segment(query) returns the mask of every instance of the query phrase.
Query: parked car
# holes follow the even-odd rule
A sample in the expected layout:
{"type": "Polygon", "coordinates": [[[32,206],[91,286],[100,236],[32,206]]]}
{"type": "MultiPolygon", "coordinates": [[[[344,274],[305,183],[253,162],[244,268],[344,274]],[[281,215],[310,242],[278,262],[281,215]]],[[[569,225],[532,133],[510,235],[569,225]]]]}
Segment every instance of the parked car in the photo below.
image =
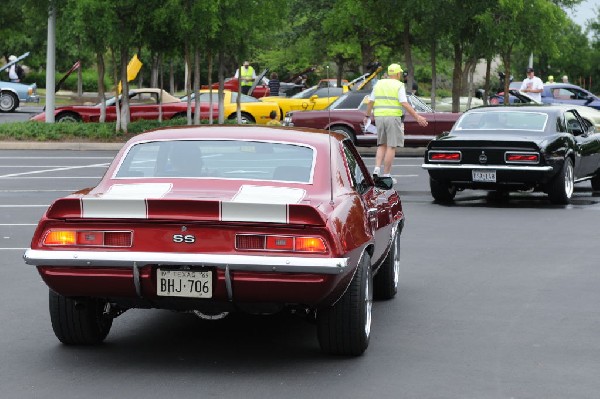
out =
{"type": "Polygon", "coordinates": [[[551,104],[556,103],[578,105],[588,106],[596,109],[600,109],[600,98],[588,91],[576,85],[564,83],[555,83],[553,84],[544,84],[544,89],[542,93],[542,102],[551,104]]]}
{"type": "Polygon", "coordinates": [[[574,183],[591,179],[593,191],[600,190],[600,135],[573,109],[568,106],[544,106],[492,106],[469,110],[461,116],[450,132],[442,135],[429,143],[422,166],[429,172],[431,194],[436,201],[445,202],[453,200],[457,191],[468,189],[478,189],[494,191],[498,195],[505,196],[509,191],[524,190],[535,190],[547,193],[551,202],[558,204],[568,204],[572,196],[574,183]]]}
{"type": "MultiPolygon", "coordinates": [[[[131,89],[129,92],[130,113],[132,121],[144,119],[154,120],[158,119],[159,113],[159,108],[162,108],[163,119],[167,120],[177,117],[185,117],[187,114],[187,104],[163,90],[156,88],[144,88],[142,89],[131,89]]],[[[98,122],[100,118],[101,108],[101,103],[94,105],[71,105],[56,107],[54,113],[56,122],[98,122]]],[[[106,122],[115,122],[117,117],[116,110],[116,105],[117,97],[112,97],[105,101],[106,107],[106,122]]],[[[43,112],[32,117],[31,120],[45,122],[45,113],[43,112]]],[[[119,102],[122,96],[118,96],[119,102]]]]}
{"type": "MultiPolygon", "coordinates": [[[[264,71],[257,76],[248,94],[256,98],[261,98],[270,95],[270,90],[268,86],[268,80],[265,76],[269,69],[265,69],[264,71]]],[[[234,77],[230,77],[225,79],[224,84],[224,89],[229,90],[233,92],[239,92],[239,82],[238,78],[234,77]]],[[[218,90],[219,86],[218,81],[212,84],[213,90],[218,90]]],[[[200,88],[206,91],[210,89],[209,85],[204,85],[200,88]]]]}
{"type": "MultiPolygon", "coordinates": [[[[580,105],[569,105],[569,108],[574,109],[590,124],[596,127],[597,132],[600,132],[600,111],[591,107],[580,105]]],[[[525,93],[511,89],[509,92],[510,104],[542,104],[533,99],[525,93]]],[[[502,105],[504,98],[502,95],[494,104],[502,105]]],[[[550,105],[555,105],[562,106],[563,104],[556,103],[550,105]]]]}
{"type": "Polygon", "coordinates": [[[342,87],[322,87],[314,86],[289,97],[266,97],[259,99],[262,101],[274,102],[278,104],[280,117],[282,120],[287,112],[299,110],[301,111],[316,110],[320,110],[325,108],[342,94],[344,90],[342,87]]]}
{"type": "MultiPolygon", "coordinates": [[[[288,112],[283,121],[283,126],[289,126],[306,127],[331,130],[345,134],[358,146],[368,147],[377,145],[377,135],[365,132],[363,121],[366,109],[369,91],[358,91],[354,92],[348,92],[341,96],[325,110],[317,111],[288,112]]],[[[405,146],[423,146],[442,132],[450,130],[460,114],[454,113],[433,112],[428,106],[415,95],[409,94],[407,97],[409,102],[417,112],[422,114],[428,119],[428,127],[423,127],[418,124],[411,115],[407,114],[405,118],[405,146]]]]}
{"type": "MultiPolygon", "coordinates": [[[[9,112],[13,112],[19,107],[21,103],[39,103],[40,99],[37,93],[37,86],[35,83],[31,84],[27,84],[11,82],[0,81],[0,112],[6,113],[9,112]]],[[[27,53],[0,67],[0,72],[4,71],[14,64],[27,57],[30,53],[27,53]]]]}
{"type": "MultiPolygon", "coordinates": [[[[240,107],[242,123],[247,123],[266,124],[270,119],[270,113],[275,110],[278,115],[278,105],[272,101],[260,101],[254,97],[248,95],[240,94],[240,107]]],[[[223,101],[225,118],[231,120],[236,119],[238,92],[233,92],[229,90],[224,90],[224,96],[223,101]]],[[[200,90],[201,118],[208,118],[211,101],[211,91],[204,89],[200,90]]],[[[213,90],[212,95],[213,118],[216,118],[218,114],[218,92],[213,90]]],[[[187,96],[180,99],[185,103],[187,100],[187,96]]]]}
{"type": "MultiPolygon", "coordinates": [[[[129,99],[131,120],[157,120],[161,111],[164,120],[187,116],[187,103],[163,90],[155,88],[146,88],[142,89],[133,89],[129,91],[129,99]]],[[[60,122],[99,122],[101,110],[101,103],[94,105],[73,105],[57,107],[55,111],[55,121],[60,122]]],[[[263,103],[250,96],[242,95],[241,101],[242,123],[252,123],[265,124],[269,119],[269,112],[279,109],[272,103],[263,103]]],[[[224,90],[224,103],[225,119],[236,119],[236,108],[235,99],[238,94],[224,90]]],[[[116,121],[116,96],[106,100],[106,122],[116,121]]],[[[208,100],[208,94],[201,90],[202,99],[200,107],[201,118],[205,119],[209,117],[210,104],[208,100]]],[[[212,107],[214,118],[218,116],[218,94],[215,90],[212,107]]],[[[45,122],[45,112],[32,116],[31,120],[45,122]]]]}
{"type": "Polygon", "coordinates": [[[84,189],[55,201],[41,218],[24,257],[26,264],[34,265],[49,289],[50,319],[56,338],[68,345],[100,344],[108,335],[114,318],[131,308],[157,308],[192,313],[206,319],[221,318],[234,311],[265,315],[291,309],[316,321],[318,339],[322,350],[330,354],[359,355],[367,348],[371,334],[372,298],[391,299],[397,293],[400,262],[400,236],[405,221],[400,198],[390,178],[373,179],[351,141],[341,134],[275,127],[251,126],[199,126],[161,129],[135,136],[123,146],[96,187],[84,189]]]}
{"type": "MultiPolygon", "coordinates": [[[[460,112],[464,112],[468,109],[484,105],[483,104],[483,101],[475,96],[471,96],[469,104],[469,97],[465,96],[461,96],[459,99],[459,106],[460,112]]],[[[435,107],[435,112],[452,112],[452,97],[443,97],[439,98],[436,98],[435,107]]],[[[432,109],[431,98],[427,97],[421,97],[422,101],[432,109]]]]}

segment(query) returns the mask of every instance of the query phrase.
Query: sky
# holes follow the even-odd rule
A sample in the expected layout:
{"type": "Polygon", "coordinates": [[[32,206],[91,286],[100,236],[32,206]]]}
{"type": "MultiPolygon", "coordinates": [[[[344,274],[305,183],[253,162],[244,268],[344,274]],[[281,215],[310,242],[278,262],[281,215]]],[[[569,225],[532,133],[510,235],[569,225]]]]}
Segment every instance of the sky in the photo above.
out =
{"type": "Polygon", "coordinates": [[[567,14],[577,23],[585,29],[586,21],[589,19],[596,19],[596,10],[600,5],[600,0],[584,0],[579,6],[575,7],[573,11],[567,10],[567,14]]]}

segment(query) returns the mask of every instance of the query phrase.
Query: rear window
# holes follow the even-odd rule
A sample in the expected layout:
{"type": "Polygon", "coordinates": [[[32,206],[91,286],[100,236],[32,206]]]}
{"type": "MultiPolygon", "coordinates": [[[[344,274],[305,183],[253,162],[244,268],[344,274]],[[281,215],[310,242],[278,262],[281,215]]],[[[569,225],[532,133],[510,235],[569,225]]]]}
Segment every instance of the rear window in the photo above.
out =
{"type": "Polygon", "coordinates": [[[464,114],[457,122],[454,130],[492,130],[496,131],[503,130],[517,130],[544,131],[548,118],[547,114],[539,112],[527,112],[513,111],[499,112],[469,112],[464,114]]]}
{"type": "Polygon", "coordinates": [[[140,143],[131,147],[116,171],[115,178],[206,178],[280,181],[306,183],[312,183],[315,150],[308,146],[287,143],[229,140],[169,140],[140,143]]]}

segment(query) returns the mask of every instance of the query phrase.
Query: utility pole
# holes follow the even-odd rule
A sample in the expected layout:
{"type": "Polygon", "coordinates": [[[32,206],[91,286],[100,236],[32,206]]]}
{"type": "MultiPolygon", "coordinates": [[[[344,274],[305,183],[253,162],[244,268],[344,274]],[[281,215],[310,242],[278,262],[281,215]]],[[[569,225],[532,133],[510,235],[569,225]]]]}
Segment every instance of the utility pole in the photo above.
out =
{"type": "Polygon", "coordinates": [[[47,34],[47,50],[46,73],[46,96],[45,117],[46,123],[55,123],[55,118],[54,112],[55,110],[55,37],[56,13],[55,6],[56,8],[55,0],[49,0],[49,12],[47,34]]]}

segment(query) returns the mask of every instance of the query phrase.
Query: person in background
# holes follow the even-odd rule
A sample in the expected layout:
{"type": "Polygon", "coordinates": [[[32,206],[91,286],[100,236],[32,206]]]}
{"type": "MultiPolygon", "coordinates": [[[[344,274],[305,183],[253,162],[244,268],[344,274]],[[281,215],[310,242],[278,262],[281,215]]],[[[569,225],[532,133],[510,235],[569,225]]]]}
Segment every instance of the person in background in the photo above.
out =
{"type": "MultiPolygon", "coordinates": [[[[412,94],[417,95],[418,89],[418,84],[416,80],[417,79],[413,77],[412,87],[411,92],[412,94]]],[[[403,81],[405,85],[408,83],[408,72],[403,72],[403,77],[404,77],[403,81]]]]}
{"type": "Polygon", "coordinates": [[[389,78],[379,80],[373,89],[369,99],[365,116],[363,121],[365,125],[371,115],[372,109],[377,127],[377,146],[376,159],[373,176],[391,177],[392,164],[395,157],[396,147],[404,147],[404,139],[403,108],[414,117],[417,123],[424,127],[428,125],[427,119],[418,114],[408,102],[402,75],[403,71],[400,65],[396,63],[389,65],[387,72],[389,78]],[[380,166],[383,160],[383,175],[380,166]]]}
{"type": "MultiPolygon", "coordinates": [[[[12,82],[19,83],[24,77],[24,72],[22,66],[17,63],[14,64],[9,67],[9,78],[10,82],[12,82]]],[[[10,55],[12,56],[9,56],[9,62],[13,62],[18,58],[14,55],[10,55]]]]}
{"type": "Polygon", "coordinates": [[[554,78],[554,76],[553,75],[549,75],[548,77],[548,81],[547,79],[546,84],[551,84],[555,83],[554,78]]]}
{"type": "Polygon", "coordinates": [[[533,99],[539,102],[542,102],[541,95],[543,88],[543,83],[540,78],[535,76],[534,69],[530,67],[526,69],[527,77],[521,84],[520,91],[526,93],[533,99]]]}
{"type": "Polygon", "coordinates": [[[569,83],[569,80],[567,75],[563,75],[565,76],[562,76],[562,82],[565,83],[569,83]]]}
{"type": "Polygon", "coordinates": [[[236,71],[235,78],[239,78],[241,86],[241,94],[247,94],[252,86],[256,78],[255,70],[249,65],[249,61],[244,61],[243,66],[236,71]]]}
{"type": "Polygon", "coordinates": [[[270,80],[269,80],[268,84],[270,91],[270,96],[279,96],[280,86],[280,82],[278,79],[278,75],[276,72],[272,72],[270,76],[270,80]]]}
{"type": "Polygon", "coordinates": [[[277,118],[277,112],[274,110],[270,112],[270,118],[271,118],[266,124],[266,125],[271,126],[281,126],[281,124],[279,120],[277,118]]]}

